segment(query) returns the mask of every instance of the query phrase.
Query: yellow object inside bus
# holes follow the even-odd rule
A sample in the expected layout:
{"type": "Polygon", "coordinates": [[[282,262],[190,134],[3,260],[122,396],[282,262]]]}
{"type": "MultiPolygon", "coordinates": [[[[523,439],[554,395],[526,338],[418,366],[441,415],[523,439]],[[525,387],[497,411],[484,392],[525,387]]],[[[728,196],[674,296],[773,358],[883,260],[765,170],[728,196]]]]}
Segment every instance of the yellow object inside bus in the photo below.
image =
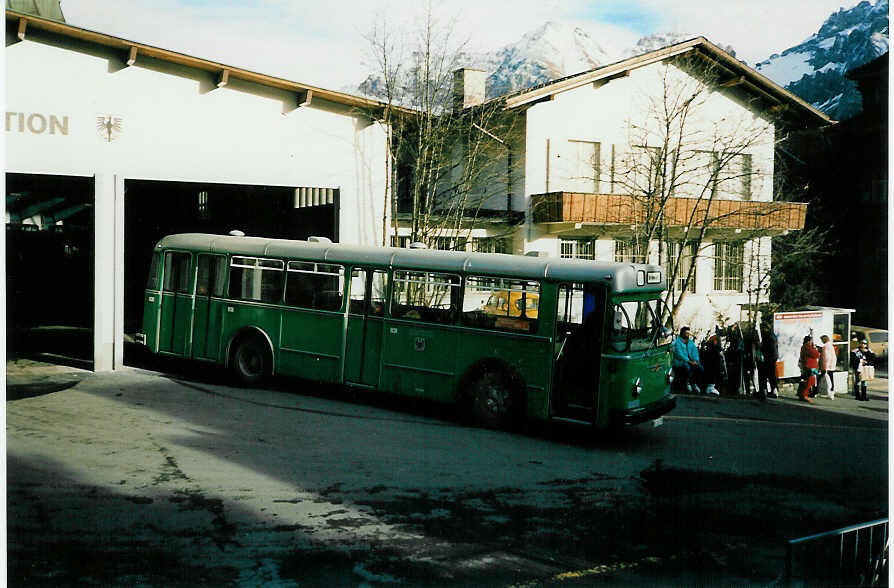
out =
{"type": "Polygon", "coordinates": [[[486,314],[495,315],[534,318],[538,318],[539,295],[516,291],[495,291],[489,297],[483,309],[486,314]]]}

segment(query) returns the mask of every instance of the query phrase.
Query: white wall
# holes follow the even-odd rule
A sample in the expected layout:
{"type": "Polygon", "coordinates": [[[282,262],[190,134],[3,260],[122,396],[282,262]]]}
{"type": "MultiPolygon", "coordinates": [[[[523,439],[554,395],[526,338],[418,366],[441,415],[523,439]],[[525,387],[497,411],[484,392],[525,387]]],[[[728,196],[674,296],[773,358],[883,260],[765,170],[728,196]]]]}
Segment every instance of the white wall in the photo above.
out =
{"type": "Polygon", "coordinates": [[[12,43],[7,32],[5,101],[6,113],[6,168],[8,172],[96,176],[96,291],[95,348],[96,370],[111,367],[111,356],[119,356],[123,334],[120,308],[123,304],[123,180],[142,179],[300,187],[340,188],[341,201],[339,236],[347,243],[381,244],[387,157],[384,127],[348,107],[315,99],[310,106],[296,108],[296,94],[236,80],[218,89],[216,75],[138,56],[135,66],[125,67],[123,53],[65,38],[45,37],[31,31],[25,41],[12,43]],[[112,140],[98,128],[98,117],[119,118],[120,130],[113,132],[112,140]]]}

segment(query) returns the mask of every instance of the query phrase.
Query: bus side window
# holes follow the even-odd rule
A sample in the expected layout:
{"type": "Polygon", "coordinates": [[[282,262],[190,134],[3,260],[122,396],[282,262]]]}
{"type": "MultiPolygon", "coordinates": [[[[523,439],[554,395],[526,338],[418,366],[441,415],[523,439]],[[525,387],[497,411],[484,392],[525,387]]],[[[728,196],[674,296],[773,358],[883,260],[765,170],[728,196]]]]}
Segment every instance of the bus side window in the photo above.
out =
{"type": "Polygon", "coordinates": [[[478,276],[468,276],[466,280],[463,301],[462,324],[472,327],[533,333],[537,331],[537,325],[540,290],[540,283],[533,281],[501,279],[478,276]]]}
{"type": "Polygon", "coordinates": [[[386,305],[387,297],[387,290],[388,276],[387,272],[379,270],[374,270],[372,277],[372,289],[370,295],[370,304],[369,315],[382,316],[386,305]]]}
{"type": "Polygon", "coordinates": [[[366,280],[367,272],[362,269],[353,268],[351,272],[351,286],[349,298],[349,313],[354,314],[363,314],[366,291],[366,280]]]}
{"type": "Polygon", "coordinates": [[[226,277],[226,260],[224,256],[220,255],[215,255],[199,254],[197,264],[197,278],[196,293],[201,296],[223,296],[226,277]]]}
{"type": "Polygon", "coordinates": [[[163,287],[164,291],[182,293],[189,293],[189,273],[191,257],[189,253],[179,252],[166,252],[165,256],[164,271],[164,283],[163,287]]]}
{"type": "Polygon", "coordinates": [[[288,263],[285,300],[286,304],[299,307],[322,310],[336,311],[342,308],[345,268],[341,265],[307,262],[297,262],[293,261],[288,263]]]}
{"type": "Polygon", "coordinates": [[[460,294],[460,280],[458,275],[424,272],[395,271],[391,310],[391,317],[411,319],[440,323],[453,323],[459,306],[460,294]]]}
{"type": "Polygon", "coordinates": [[[282,295],[283,261],[233,256],[230,269],[229,298],[274,303],[280,302],[282,295]]]}

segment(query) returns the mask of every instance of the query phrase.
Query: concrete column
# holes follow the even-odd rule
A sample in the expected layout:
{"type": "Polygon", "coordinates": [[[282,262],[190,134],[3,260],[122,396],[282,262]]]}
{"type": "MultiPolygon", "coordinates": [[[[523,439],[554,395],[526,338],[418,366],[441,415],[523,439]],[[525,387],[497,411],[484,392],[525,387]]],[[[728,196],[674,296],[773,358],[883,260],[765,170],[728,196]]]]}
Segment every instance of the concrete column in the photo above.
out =
{"type": "Polygon", "coordinates": [[[123,367],[123,229],[124,223],[123,178],[109,173],[97,173],[94,177],[95,194],[94,211],[94,371],[107,371],[123,367]]]}
{"type": "Polygon", "coordinates": [[[124,177],[120,175],[114,175],[114,212],[115,216],[114,229],[115,236],[114,275],[114,358],[113,369],[119,369],[123,367],[124,344],[124,216],[124,177]]]}

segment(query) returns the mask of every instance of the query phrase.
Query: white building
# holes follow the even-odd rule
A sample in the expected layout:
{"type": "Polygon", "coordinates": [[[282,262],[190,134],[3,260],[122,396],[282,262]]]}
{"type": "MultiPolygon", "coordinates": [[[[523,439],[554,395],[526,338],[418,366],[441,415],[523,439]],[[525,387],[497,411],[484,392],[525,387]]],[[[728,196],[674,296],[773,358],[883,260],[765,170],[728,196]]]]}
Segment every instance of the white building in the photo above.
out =
{"type": "Polygon", "coordinates": [[[302,237],[315,233],[347,242],[370,244],[382,243],[388,169],[387,133],[375,119],[380,103],[243,70],[7,9],[5,61],[6,219],[7,246],[13,263],[8,264],[8,321],[13,328],[74,322],[92,333],[94,370],[114,369],[122,365],[126,327],[138,324],[149,252],[161,234],[182,230],[224,232],[233,229],[264,231],[267,236],[302,237]]]}
{"type": "MultiPolygon", "coordinates": [[[[774,143],[788,129],[831,124],[822,113],[704,39],[698,38],[500,98],[484,101],[485,72],[470,70],[457,71],[454,92],[463,112],[497,106],[503,110],[503,129],[512,129],[500,140],[507,148],[495,151],[499,160],[492,167],[507,170],[508,180],[489,183],[486,208],[503,212],[502,221],[479,224],[471,233],[472,247],[522,254],[535,250],[555,256],[604,260],[666,262],[655,239],[645,251],[636,249],[630,241],[643,224],[640,187],[655,181],[650,153],[659,151],[665,138],[671,139],[664,153],[686,152],[679,165],[693,168],[686,174],[664,174],[678,181],[662,210],[671,247],[689,247],[688,217],[711,201],[707,222],[693,224],[689,229],[706,228],[697,251],[687,258],[697,261],[676,321],[703,333],[713,325],[740,319],[740,309],[768,269],[771,236],[803,228],[807,204],[774,202],[774,143]],[[662,123],[675,118],[659,114],[665,106],[697,95],[684,126],[676,118],[677,131],[662,132],[662,123]],[[720,174],[711,176],[712,161],[724,161],[720,174]]],[[[409,228],[402,222],[397,234],[409,235],[409,228]]]]}

